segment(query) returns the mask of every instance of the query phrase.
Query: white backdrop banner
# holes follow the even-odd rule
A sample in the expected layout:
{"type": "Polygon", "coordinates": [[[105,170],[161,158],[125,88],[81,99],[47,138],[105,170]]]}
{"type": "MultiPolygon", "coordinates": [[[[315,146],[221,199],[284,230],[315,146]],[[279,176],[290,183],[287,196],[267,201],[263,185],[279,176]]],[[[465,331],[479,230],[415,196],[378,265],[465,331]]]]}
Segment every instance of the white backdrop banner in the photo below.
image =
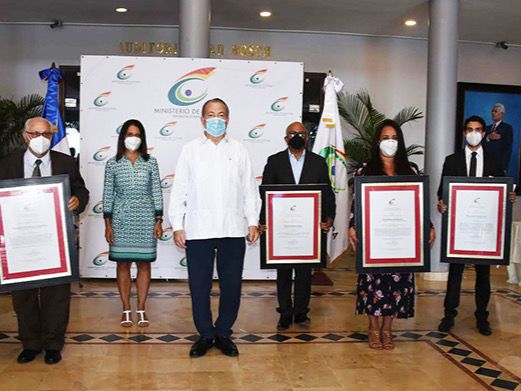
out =
{"type": "MultiPolygon", "coordinates": [[[[102,213],[103,178],[106,161],[116,153],[118,132],[126,119],[135,118],[144,124],[150,153],[158,159],[164,198],[164,211],[168,209],[168,202],[178,156],[183,145],[202,134],[203,130],[200,120],[202,104],[208,99],[218,97],[226,101],[230,108],[229,134],[244,144],[249,151],[254,171],[259,183],[268,156],[286,148],[283,138],[288,123],[301,120],[303,81],[303,63],[177,58],[162,58],[115,56],[82,56],[80,101],[81,141],[80,167],[82,175],[91,194],[90,202],[80,221],[80,276],[85,277],[115,278],[115,263],[108,261],[108,246],[104,238],[104,223],[102,213]]],[[[187,279],[185,254],[173,244],[171,226],[165,212],[163,237],[158,244],[158,260],[152,264],[152,277],[163,279],[187,279]]],[[[259,243],[248,247],[243,275],[245,279],[275,279],[275,270],[260,270],[259,243]]]]}

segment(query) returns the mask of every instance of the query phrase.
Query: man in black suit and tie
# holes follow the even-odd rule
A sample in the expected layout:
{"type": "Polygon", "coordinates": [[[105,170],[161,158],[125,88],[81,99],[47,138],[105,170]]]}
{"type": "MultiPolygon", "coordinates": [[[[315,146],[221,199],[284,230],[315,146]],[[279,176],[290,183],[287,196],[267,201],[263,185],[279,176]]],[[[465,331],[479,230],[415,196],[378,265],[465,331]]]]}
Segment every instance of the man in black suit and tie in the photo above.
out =
{"type": "Polygon", "coordinates": [[[501,162],[501,167],[504,173],[506,173],[512,152],[513,134],[513,130],[511,125],[503,121],[505,114],[505,109],[504,105],[500,103],[496,103],[492,109],[492,117],[493,123],[486,127],[483,147],[487,154],[492,159],[496,159],[501,162]]]}
{"type": "MultiPolygon", "coordinates": [[[[482,141],[485,135],[485,121],[480,116],[472,116],[465,120],[463,133],[466,141],[464,149],[446,157],[443,167],[441,181],[438,190],[438,209],[440,213],[446,213],[447,206],[442,199],[443,190],[442,183],[444,176],[453,176],[486,177],[492,176],[499,177],[504,175],[500,160],[491,158],[487,150],[482,149],[482,141]]],[[[492,334],[489,322],[487,308],[490,296],[490,265],[474,265],[476,273],[475,292],[476,309],[475,314],[478,331],[487,337],[492,334]]],[[[449,267],[449,273],[446,296],[444,301],[445,315],[438,328],[441,332],[448,332],[454,325],[460,299],[461,283],[464,268],[464,264],[451,263],[449,267]]],[[[509,193],[510,202],[515,202],[515,193],[509,193]]]]}
{"type": "MultiPolygon", "coordinates": [[[[15,291],[12,292],[13,307],[17,315],[19,337],[23,345],[23,350],[19,355],[17,360],[20,364],[32,361],[44,348],[45,352],[45,363],[50,364],[57,364],[61,359],[61,350],[64,344],[64,339],[69,317],[70,291],[70,284],[61,285],[15,291]]],[[[51,123],[40,116],[27,120],[23,133],[23,139],[27,146],[26,151],[18,151],[6,157],[0,161],[0,179],[11,179],[41,177],[64,174],[69,175],[71,191],[71,197],[68,202],[68,209],[76,213],[81,213],[85,208],[89,198],[89,193],[73,158],[59,152],[49,151],[51,140],[53,135],[51,123]]]]}
{"type": "MultiPolygon", "coordinates": [[[[335,202],[335,196],[331,187],[328,168],[324,159],[320,156],[304,149],[309,136],[305,127],[301,122],[294,122],[287,126],[285,140],[289,148],[269,157],[263,173],[262,184],[328,184],[328,191],[324,196],[326,200],[326,206],[322,216],[321,228],[327,232],[333,224],[336,209],[335,202]]],[[[284,269],[278,268],[277,273],[277,293],[279,306],[277,310],[281,315],[277,327],[281,330],[287,329],[293,321],[298,324],[306,325],[310,320],[307,315],[309,308],[311,289],[311,268],[294,269],[290,268],[284,269]],[[293,270],[295,270],[294,302],[291,298],[293,270]]],[[[261,226],[265,225],[264,206],[263,204],[260,219],[261,226]]]]}

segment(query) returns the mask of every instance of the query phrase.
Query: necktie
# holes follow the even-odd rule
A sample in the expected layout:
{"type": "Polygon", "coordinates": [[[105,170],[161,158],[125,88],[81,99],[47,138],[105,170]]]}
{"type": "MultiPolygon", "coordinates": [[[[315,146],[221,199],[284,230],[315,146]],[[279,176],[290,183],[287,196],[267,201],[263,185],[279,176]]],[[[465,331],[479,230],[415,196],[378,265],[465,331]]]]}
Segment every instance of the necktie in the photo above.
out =
{"type": "Polygon", "coordinates": [[[35,162],[35,167],[32,174],[32,177],[39,177],[43,176],[41,174],[40,166],[42,162],[42,160],[38,159],[35,162]]]}
{"type": "Polygon", "coordinates": [[[496,123],[493,123],[492,127],[491,128],[491,132],[495,132],[496,128],[496,123]]]}
{"type": "Polygon", "coordinates": [[[469,176],[472,177],[476,177],[477,167],[477,157],[476,159],[477,152],[472,152],[471,160],[470,163],[470,167],[469,176]]]}

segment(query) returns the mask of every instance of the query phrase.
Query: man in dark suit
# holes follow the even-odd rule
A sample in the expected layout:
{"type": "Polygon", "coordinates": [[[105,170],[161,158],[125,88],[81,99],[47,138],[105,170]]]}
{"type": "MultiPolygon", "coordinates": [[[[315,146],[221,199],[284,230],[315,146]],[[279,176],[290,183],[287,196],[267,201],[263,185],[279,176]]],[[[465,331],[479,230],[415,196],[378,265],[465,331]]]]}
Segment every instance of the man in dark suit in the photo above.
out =
{"type": "MultiPolygon", "coordinates": [[[[17,360],[20,364],[32,361],[44,348],[45,352],[45,363],[50,364],[57,364],[61,359],[61,350],[64,344],[64,337],[68,322],[70,298],[70,284],[61,285],[15,291],[12,292],[13,307],[17,315],[19,336],[24,347],[17,360]]],[[[49,150],[51,139],[53,135],[51,123],[43,118],[37,117],[27,120],[23,133],[23,139],[27,146],[26,151],[18,151],[6,157],[0,161],[0,179],[9,179],[41,177],[64,174],[69,175],[71,191],[71,197],[68,202],[68,209],[76,213],[81,213],[85,208],[89,198],[89,193],[73,158],[64,154],[49,150]]]]}
{"type": "Polygon", "coordinates": [[[500,161],[500,166],[504,173],[506,173],[512,152],[513,134],[513,130],[511,125],[502,121],[505,115],[505,109],[504,105],[500,103],[496,103],[492,109],[492,117],[493,123],[486,127],[483,147],[489,157],[492,159],[500,161]]]}
{"type": "MultiPolygon", "coordinates": [[[[485,135],[485,122],[480,116],[472,116],[465,120],[463,132],[466,140],[465,148],[451,155],[446,157],[443,167],[441,181],[438,190],[438,209],[440,213],[446,213],[447,206],[442,199],[443,190],[442,183],[444,176],[464,176],[474,177],[505,176],[500,161],[492,158],[487,151],[482,148],[482,141],[485,135]]],[[[476,312],[475,310],[476,324],[479,332],[487,337],[492,333],[488,319],[488,313],[487,308],[490,296],[490,265],[474,265],[476,273],[475,294],[476,312]]],[[[461,282],[465,264],[451,263],[449,267],[449,273],[446,296],[444,301],[445,315],[438,328],[441,332],[448,332],[454,325],[460,298],[461,282]]],[[[509,198],[512,203],[515,198],[515,193],[510,193],[509,198]]]]}
{"type": "MultiPolygon", "coordinates": [[[[301,122],[294,122],[287,126],[285,140],[289,148],[269,157],[263,173],[262,184],[328,184],[328,191],[325,195],[326,206],[322,216],[321,228],[327,232],[332,225],[335,215],[335,196],[331,187],[326,161],[320,156],[304,149],[309,136],[305,127],[301,122]]],[[[298,324],[307,324],[310,320],[307,316],[309,308],[311,289],[311,268],[300,268],[296,269],[290,268],[284,269],[278,268],[277,273],[277,292],[279,307],[277,311],[281,314],[277,327],[282,330],[287,329],[293,321],[298,324]],[[293,269],[295,272],[294,303],[291,297],[293,269]]],[[[263,204],[260,219],[261,226],[265,225],[264,206],[263,204]]]]}

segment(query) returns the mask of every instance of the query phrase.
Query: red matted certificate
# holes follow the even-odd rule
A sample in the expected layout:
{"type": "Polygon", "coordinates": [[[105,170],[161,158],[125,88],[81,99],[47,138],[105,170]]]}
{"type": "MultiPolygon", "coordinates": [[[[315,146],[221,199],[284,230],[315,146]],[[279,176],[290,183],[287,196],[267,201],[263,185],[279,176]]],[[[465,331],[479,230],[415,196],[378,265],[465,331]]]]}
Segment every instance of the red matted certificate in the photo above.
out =
{"type": "Polygon", "coordinates": [[[443,215],[442,242],[442,261],[454,263],[497,264],[508,264],[509,260],[512,204],[508,201],[508,194],[512,187],[512,178],[480,178],[458,177],[445,177],[443,182],[444,200],[448,207],[447,213],[443,215]]]}
{"type": "Polygon", "coordinates": [[[422,176],[398,176],[394,177],[380,176],[355,177],[355,227],[359,241],[357,247],[357,273],[405,272],[424,272],[429,270],[430,264],[428,241],[428,236],[430,232],[430,221],[428,215],[428,177],[422,176]]]}
{"type": "Polygon", "coordinates": [[[266,268],[310,266],[314,267],[321,266],[325,261],[325,244],[323,234],[320,225],[322,219],[323,199],[322,193],[324,189],[323,185],[263,185],[260,190],[263,202],[263,213],[265,213],[266,230],[261,239],[261,267],[266,268]]]}
{"type": "Polygon", "coordinates": [[[1,259],[0,276],[0,287],[2,291],[61,284],[74,279],[76,258],[76,253],[73,242],[71,213],[67,209],[67,202],[69,198],[69,184],[67,175],[50,177],[0,181],[0,255],[1,259]]]}

